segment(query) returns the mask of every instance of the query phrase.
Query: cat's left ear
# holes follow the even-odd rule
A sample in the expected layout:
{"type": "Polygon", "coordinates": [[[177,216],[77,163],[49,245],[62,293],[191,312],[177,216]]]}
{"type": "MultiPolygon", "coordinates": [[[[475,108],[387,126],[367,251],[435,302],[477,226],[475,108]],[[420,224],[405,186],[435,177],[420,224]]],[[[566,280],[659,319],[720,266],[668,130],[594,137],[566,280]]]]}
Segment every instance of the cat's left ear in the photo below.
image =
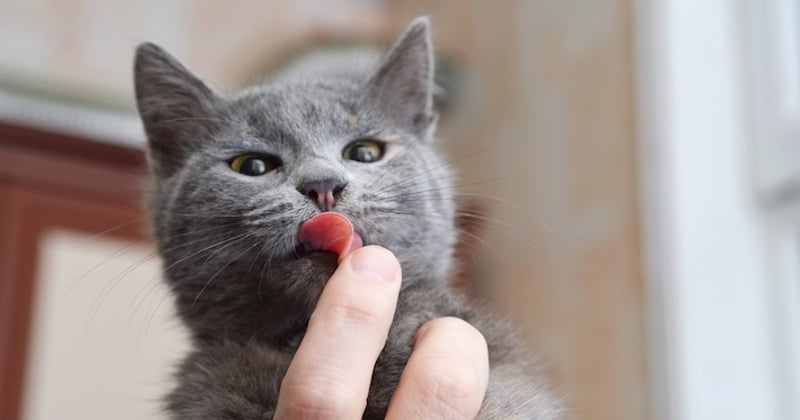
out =
{"type": "Polygon", "coordinates": [[[368,83],[368,93],[373,101],[382,109],[383,113],[402,128],[408,128],[421,139],[430,142],[436,123],[436,115],[433,110],[434,72],[434,62],[428,17],[417,17],[410,25],[384,58],[377,71],[373,74],[368,83]]]}
{"type": "Polygon", "coordinates": [[[134,67],[134,77],[137,106],[142,119],[148,140],[148,154],[150,162],[155,172],[163,176],[168,176],[174,172],[197,145],[199,139],[208,132],[208,124],[212,124],[216,115],[215,109],[219,99],[212,90],[166,51],[154,44],[144,43],[137,48],[134,67]]]}

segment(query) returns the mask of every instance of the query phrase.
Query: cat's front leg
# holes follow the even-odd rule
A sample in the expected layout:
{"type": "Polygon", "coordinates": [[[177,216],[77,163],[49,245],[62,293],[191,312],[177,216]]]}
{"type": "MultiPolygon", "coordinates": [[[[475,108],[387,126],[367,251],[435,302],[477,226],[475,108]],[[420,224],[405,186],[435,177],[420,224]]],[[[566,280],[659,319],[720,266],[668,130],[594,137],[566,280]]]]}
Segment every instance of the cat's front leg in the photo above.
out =
{"type": "Polygon", "coordinates": [[[275,351],[260,344],[254,343],[242,344],[227,342],[216,345],[200,348],[187,357],[181,365],[177,374],[177,386],[166,398],[166,409],[171,419],[198,419],[263,420],[272,419],[277,401],[281,382],[291,359],[290,355],[275,351]]]}

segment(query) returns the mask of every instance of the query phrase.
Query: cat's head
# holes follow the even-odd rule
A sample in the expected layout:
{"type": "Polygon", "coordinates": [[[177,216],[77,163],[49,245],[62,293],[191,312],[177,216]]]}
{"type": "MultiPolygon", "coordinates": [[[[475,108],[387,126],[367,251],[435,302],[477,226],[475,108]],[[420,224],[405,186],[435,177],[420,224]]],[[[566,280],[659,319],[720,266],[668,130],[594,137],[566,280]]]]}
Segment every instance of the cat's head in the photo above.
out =
{"type": "Polygon", "coordinates": [[[322,210],[316,196],[330,191],[334,195],[333,210],[348,216],[365,244],[377,244],[392,250],[400,259],[406,284],[421,281],[442,281],[449,273],[455,239],[453,198],[449,170],[432,143],[436,119],[432,106],[433,59],[427,18],[415,19],[371,74],[297,79],[253,88],[232,96],[217,93],[159,47],[148,43],[138,47],[135,65],[135,81],[138,106],[147,134],[149,163],[155,181],[150,204],[154,229],[169,281],[185,314],[217,312],[223,317],[247,316],[247,308],[257,304],[271,312],[312,309],[325,282],[336,267],[335,254],[297,252],[298,227],[322,210]]]}

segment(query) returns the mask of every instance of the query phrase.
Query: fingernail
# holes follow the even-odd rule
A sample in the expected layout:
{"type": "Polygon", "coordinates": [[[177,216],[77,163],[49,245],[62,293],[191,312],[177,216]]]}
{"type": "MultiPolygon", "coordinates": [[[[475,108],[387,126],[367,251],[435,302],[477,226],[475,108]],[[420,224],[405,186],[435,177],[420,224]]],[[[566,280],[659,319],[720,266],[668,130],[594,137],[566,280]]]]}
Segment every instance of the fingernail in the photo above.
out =
{"type": "Polygon", "coordinates": [[[393,254],[387,250],[383,248],[375,246],[369,246],[357,250],[352,253],[351,265],[354,271],[360,274],[381,280],[388,281],[393,281],[400,266],[393,254]]]}

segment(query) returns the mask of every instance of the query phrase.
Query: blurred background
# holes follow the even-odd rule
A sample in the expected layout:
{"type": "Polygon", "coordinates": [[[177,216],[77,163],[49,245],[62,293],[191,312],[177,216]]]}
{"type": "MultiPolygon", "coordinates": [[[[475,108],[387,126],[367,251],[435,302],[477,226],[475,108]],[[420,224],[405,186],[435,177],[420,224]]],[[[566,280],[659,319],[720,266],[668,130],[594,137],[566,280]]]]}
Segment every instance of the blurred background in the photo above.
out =
{"type": "Polygon", "coordinates": [[[527,341],[540,352],[574,419],[800,419],[800,3],[796,0],[527,0],[492,2],[463,0],[237,1],[6,0],[0,3],[0,420],[160,418],[158,399],[169,385],[169,371],[186,349],[186,336],[158,279],[159,263],[147,238],[141,203],[144,169],[142,130],[134,109],[131,72],[134,47],[142,41],[158,42],[221,91],[230,91],[259,81],[297,60],[355,49],[387,48],[413,16],[431,15],[438,67],[436,79],[446,90],[437,101],[442,113],[439,138],[460,174],[463,210],[475,215],[460,221],[467,232],[460,252],[467,266],[458,285],[518,322],[527,341]]]}

